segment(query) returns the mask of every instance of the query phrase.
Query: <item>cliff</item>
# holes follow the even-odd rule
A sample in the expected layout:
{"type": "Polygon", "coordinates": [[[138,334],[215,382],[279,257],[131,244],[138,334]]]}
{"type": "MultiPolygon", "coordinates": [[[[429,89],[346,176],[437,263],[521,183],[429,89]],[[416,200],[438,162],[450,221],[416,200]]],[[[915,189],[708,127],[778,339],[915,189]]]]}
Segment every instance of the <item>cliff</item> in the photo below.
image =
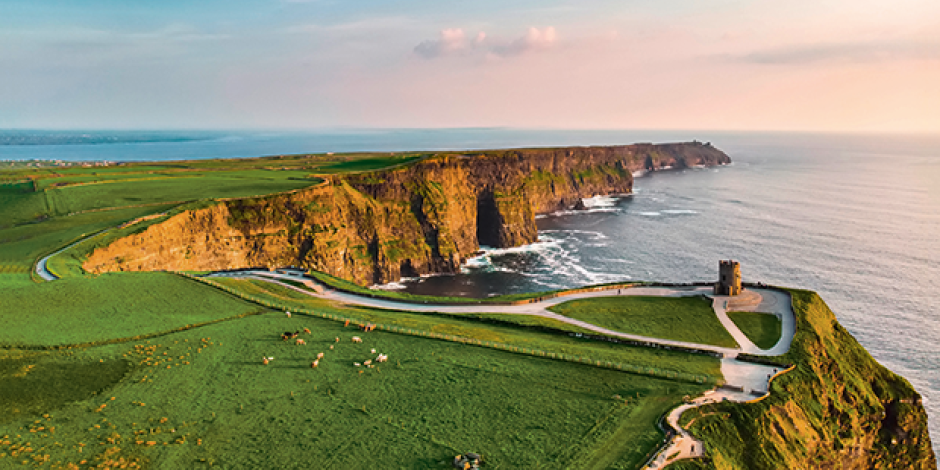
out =
{"type": "Polygon", "coordinates": [[[289,193],[220,202],[208,208],[187,211],[95,250],[82,265],[87,272],[155,270],[213,270],[260,266],[301,266],[364,284],[387,282],[421,274],[454,272],[466,256],[478,250],[479,246],[510,247],[537,241],[536,214],[571,208],[582,199],[596,195],[625,194],[632,192],[633,172],[730,163],[728,156],[706,143],[563,148],[441,153],[408,166],[376,172],[329,177],[326,184],[289,193]]]}
{"type": "Polygon", "coordinates": [[[797,331],[789,352],[778,360],[796,365],[795,369],[773,380],[769,398],[751,404],[723,403],[694,409],[683,415],[683,420],[694,435],[705,442],[708,460],[675,463],[670,469],[712,468],[720,470],[741,469],[937,469],[928,431],[926,413],[921,404],[921,398],[906,380],[877,363],[868,353],[836,320],[833,314],[819,296],[813,292],[793,290],[791,294],[797,319],[797,331]]]}

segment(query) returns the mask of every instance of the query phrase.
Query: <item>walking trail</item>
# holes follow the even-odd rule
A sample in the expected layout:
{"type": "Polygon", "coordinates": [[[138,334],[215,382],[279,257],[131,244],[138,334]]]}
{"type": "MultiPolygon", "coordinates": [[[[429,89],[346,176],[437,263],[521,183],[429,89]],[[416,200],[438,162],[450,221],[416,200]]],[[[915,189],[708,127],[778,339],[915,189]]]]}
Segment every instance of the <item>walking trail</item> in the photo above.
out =
{"type": "Polygon", "coordinates": [[[732,297],[714,295],[710,287],[640,287],[621,289],[614,288],[551,298],[523,305],[440,305],[374,298],[337,291],[323,286],[307,277],[263,270],[251,270],[236,272],[219,272],[208,276],[248,278],[274,283],[312,296],[345,304],[400,311],[447,313],[495,313],[537,316],[556,320],[609,336],[663,345],[685,347],[716,352],[721,355],[721,371],[726,384],[672,410],[665,420],[678,432],[644,468],[660,469],[677,460],[704,456],[704,445],[678,424],[683,411],[702,405],[726,400],[740,402],[752,400],[768,393],[770,378],[778,372],[778,368],[736,360],[739,353],[746,353],[761,356],[778,356],[788,351],[795,332],[795,318],[788,293],[770,289],[746,289],[746,295],[732,297]],[[572,300],[618,296],[657,296],[670,297],[703,296],[712,299],[712,307],[721,323],[739,345],[738,349],[642,336],[615,331],[549,311],[550,307],[572,300]],[[764,351],[751,342],[727,315],[728,311],[749,311],[776,315],[781,320],[781,337],[773,347],[764,351]],[[285,279],[306,284],[313,292],[280,281],[285,279]]]}

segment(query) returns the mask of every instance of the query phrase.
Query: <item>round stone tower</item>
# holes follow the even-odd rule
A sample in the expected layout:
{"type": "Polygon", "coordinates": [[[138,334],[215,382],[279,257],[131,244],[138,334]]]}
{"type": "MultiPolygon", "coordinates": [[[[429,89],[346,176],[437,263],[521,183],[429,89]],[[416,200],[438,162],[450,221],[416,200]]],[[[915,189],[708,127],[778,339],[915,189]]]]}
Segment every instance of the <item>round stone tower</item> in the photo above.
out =
{"type": "Polygon", "coordinates": [[[739,262],[732,260],[720,260],[719,265],[719,280],[715,286],[715,295],[722,295],[732,296],[740,294],[742,290],[741,283],[741,279],[740,266],[739,262]]]}

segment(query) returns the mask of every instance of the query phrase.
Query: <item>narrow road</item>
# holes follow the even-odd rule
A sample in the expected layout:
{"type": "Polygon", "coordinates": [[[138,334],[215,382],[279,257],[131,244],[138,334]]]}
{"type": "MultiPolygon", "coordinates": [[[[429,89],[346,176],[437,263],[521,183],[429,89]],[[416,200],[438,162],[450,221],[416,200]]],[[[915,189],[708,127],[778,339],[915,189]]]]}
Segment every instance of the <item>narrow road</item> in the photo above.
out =
{"type": "Polygon", "coordinates": [[[546,299],[523,305],[439,305],[380,299],[341,292],[327,288],[305,277],[261,270],[211,274],[208,276],[248,278],[274,283],[312,296],[347,304],[388,310],[460,314],[473,313],[494,313],[537,316],[552,319],[610,336],[662,345],[686,347],[721,353],[721,372],[728,388],[718,388],[672,410],[667,417],[667,423],[678,432],[644,468],[660,469],[677,460],[704,456],[704,445],[680,426],[679,420],[684,411],[706,404],[726,400],[741,402],[751,400],[768,393],[770,377],[778,372],[775,367],[736,360],[737,354],[744,353],[765,356],[777,356],[787,352],[794,336],[796,323],[789,294],[771,289],[748,289],[749,293],[760,295],[760,302],[746,302],[738,306],[733,305],[734,297],[713,295],[709,287],[639,287],[623,289],[614,288],[546,299]],[[615,296],[619,295],[676,297],[705,296],[712,299],[712,306],[720,322],[741,347],[733,348],[648,337],[615,331],[548,311],[550,307],[573,300],[615,296]],[[728,315],[729,305],[732,311],[750,311],[776,315],[781,321],[781,337],[773,347],[767,350],[760,349],[735,325],[728,315]],[[317,292],[299,288],[280,281],[285,279],[302,282],[317,292]]]}

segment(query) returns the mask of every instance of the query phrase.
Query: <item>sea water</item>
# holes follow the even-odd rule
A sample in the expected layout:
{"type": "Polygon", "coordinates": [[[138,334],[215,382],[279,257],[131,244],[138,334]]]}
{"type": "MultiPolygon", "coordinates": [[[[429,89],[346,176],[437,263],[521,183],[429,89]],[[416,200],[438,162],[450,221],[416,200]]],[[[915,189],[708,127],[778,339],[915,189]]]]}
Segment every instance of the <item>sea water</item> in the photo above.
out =
{"type": "Polygon", "coordinates": [[[709,281],[716,278],[718,259],[739,259],[744,279],[819,291],[841,322],[879,362],[907,378],[923,396],[935,449],[940,452],[940,356],[936,348],[940,332],[940,136],[879,136],[770,133],[724,133],[689,131],[534,131],[499,129],[327,131],[315,133],[209,133],[178,142],[164,134],[154,141],[88,145],[0,145],[0,159],[133,160],[240,157],[311,152],[384,151],[616,144],[636,142],[709,141],[729,154],[734,164],[718,168],[699,168],[637,175],[634,194],[624,197],[595,197],[586,201],[586,211],[564,211],[539,217],[539,242],[523,247],[488,250],[468,262],[460,274],[407,280],[388,286],[416,293],[481,297],[624,280],[709,281]]]}

